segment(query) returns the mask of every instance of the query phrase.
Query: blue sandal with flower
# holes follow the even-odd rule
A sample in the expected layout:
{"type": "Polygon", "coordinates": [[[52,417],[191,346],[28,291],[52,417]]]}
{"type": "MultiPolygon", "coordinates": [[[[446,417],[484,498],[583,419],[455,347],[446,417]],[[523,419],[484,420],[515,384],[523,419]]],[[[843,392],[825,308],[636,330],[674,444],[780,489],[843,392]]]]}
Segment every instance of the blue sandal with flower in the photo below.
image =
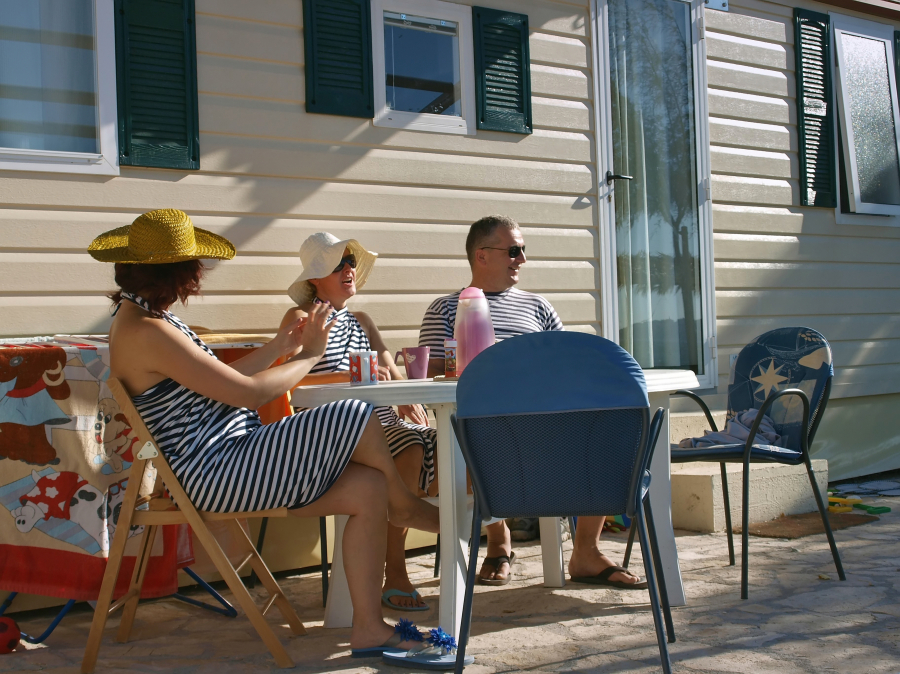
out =
{"type": "Polygon", "coordinates": [[[401,619],[395,627],[395,633],[383,644],[379,646],[364,648],[352,649],[351,654],[351,658],[358,658],[375,657],[393,652],[400,654],[404,654],[408,651],[398,645],[404,641],[414,641],[419,642],[423,641],[423,636],[414,623],[405,619],[401,619]]]}
{"type": "MultiPolygon", "coordinates": [[[[423,641],[421,644],[405,652],[392,651],[383,653],[382,660],[388,664],[418,669],[443,671],[455,669],[457,654],[457,644],[455,638],[448,634],[439,627],[430,631],[428,637],[422,640],[421,634],[416,641],[423,641]]],[[[464,667],[474,663],[474,657],[467,654],[464,658],[464,667]]]]}

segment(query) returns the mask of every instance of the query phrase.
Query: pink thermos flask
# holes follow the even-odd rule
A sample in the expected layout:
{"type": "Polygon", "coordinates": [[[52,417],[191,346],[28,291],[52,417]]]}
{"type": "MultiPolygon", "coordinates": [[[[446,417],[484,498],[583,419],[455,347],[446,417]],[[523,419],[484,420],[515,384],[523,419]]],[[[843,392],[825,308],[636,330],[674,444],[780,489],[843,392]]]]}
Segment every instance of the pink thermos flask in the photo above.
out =
{"type": "Polygon", "coordinates": [[[454,336],[458,343],[457,368],[457,375],[461,374],[468,363],[483,350],[495,343],[495,337],[488,302],[482,290],[475,287],[467,287],[461,293],[459,299],[455,322],[454,336]]]}

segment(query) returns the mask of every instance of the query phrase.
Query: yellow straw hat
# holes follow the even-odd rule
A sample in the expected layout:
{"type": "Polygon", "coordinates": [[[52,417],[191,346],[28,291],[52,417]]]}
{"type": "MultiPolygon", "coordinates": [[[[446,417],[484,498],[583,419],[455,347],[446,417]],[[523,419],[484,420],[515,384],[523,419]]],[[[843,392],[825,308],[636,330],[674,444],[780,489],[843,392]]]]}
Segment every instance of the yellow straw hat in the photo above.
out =
{"type": "Polygon", "coordinates": [[[88,249],[90,255],[101,262],[161,264],[197,259],[232,259],[236,252],[234,245],[225,238],[194,226],[189,216],[182,211],[175,209],[158,209],[142,214],[130,225],[105,232],[94,239],[88,249]]]}

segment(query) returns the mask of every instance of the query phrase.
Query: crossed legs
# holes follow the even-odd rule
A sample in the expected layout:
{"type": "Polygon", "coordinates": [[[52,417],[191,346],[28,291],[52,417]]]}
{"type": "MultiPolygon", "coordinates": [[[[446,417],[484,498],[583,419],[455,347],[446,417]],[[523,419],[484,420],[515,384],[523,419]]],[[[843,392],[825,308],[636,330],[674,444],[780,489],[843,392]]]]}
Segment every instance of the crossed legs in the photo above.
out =
{"type": "MultiPolygon", "coordinates": [[[[394,633],[394,629],[384,622],[380,601],[380,592],[386,549],[388,519],[399,527],[411,527],[433,532],[439,531],[438,509],[411,494],[394,466],[380,422],[373,414],[351,458],[350,462],[338,480],[322,497],[306,507],[290,511],[293,516],[306,517],[340,514],[349,516],[343,539],[345,550],[353,552],[344,556],[344,566],[354,611],[351,644],[352,649],[382,645],[394,633]]],[[[414,644],[403,642],[400,647],[411,648],[414,644]]]]}

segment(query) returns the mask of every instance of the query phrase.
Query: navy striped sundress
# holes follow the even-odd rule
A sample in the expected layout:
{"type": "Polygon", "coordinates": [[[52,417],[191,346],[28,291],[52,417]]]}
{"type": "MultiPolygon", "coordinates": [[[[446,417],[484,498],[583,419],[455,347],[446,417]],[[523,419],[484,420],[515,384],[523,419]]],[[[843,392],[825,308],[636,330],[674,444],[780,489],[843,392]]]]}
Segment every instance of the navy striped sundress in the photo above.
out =
{"type": "MultiPolygon", "coordinates": [[[[132,399],[134,404],[191,500],[199,510],[213,512],[247,512],[280,507],[301,508],[320,498],[340,477],[365,428],[373,409],[371,405],[358,400],[344,400],[303,411],[272,424],[262,425],[256,411],[224,404],[201,395],[167,378],[132,399]]],[[[176,316],[166,311],[155,313],[192,339],[196,345],[215,358],[213,351],[176,316]]],[[[122,292],[122,297],[149,311],[149,306],[141,297],[122,292]]]]}
{"type": "MultiPolygon", "coordinates": [[[[419,487],[426,492],[435,478],[434,464],[437,439],[436,430],[430,427],[412,423],[401,419],[392,407],[378,407],[374,409],[383,427],[391,455],[396,456],[410,446],[421,444],[424,449],[423,462],[420,472],[419,487]]],[[[362,326],[353,314],[346,307],[332,313],[329,319],[336,323],[329,334],[325,353],[312,369],[311,374],[349,371],[349,356],[351,352],[371,350],[371,344],[362,326]]]]}

